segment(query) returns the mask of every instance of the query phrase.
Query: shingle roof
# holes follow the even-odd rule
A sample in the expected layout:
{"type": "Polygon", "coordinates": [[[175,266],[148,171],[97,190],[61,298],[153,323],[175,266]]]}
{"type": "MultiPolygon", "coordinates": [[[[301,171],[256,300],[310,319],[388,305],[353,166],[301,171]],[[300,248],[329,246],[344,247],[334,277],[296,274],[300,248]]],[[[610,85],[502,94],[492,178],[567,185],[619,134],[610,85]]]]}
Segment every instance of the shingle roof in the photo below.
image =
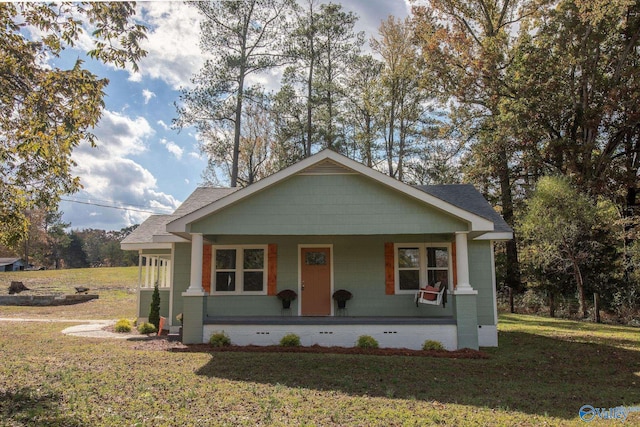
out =
{"type": "Polygon", "coordinates": [[[477,189],[472,184],[446,184],[442,185],[436,185],[414,186],[419,189],[446,202],[465,210],[476,214],[494,223],[494,232],[513,232],[511,228],[502,217],[487,201],[477,189]]]}
{"type": "Polygon", "coordinates": [[[171,215],[151,215],[131,233],[121,241],[121,244],[128,244],[151,243],[154,235],[168,235],[166,228],[166,224],[177,217],[171,215]]]}
{"type": "Polygon", "coordinates": [[[171,234],[166,231],[166,225],[173,220],[197,210],[237,190],[237,188],[226,188],[198,187],[176,210],[172,215],[151,215],[130,234],[126,238],[122,240],[121,244],[130,244],[153,243],[153,236],[170,236],[171,234]]]}
{"type": "Polygon", "coordinates": [[[13,264],[18,261],[21,261],[21,258],[0,258],[0,266],[4,266],[8,265],[13,264]]]}
{"type": "Polygon", "coordinates": [[[198,187],[178,208],[173,215],[177,217],[180,217],[195,211],[238,190],[240,188],[225,188],[203,187],[198,187]]]}

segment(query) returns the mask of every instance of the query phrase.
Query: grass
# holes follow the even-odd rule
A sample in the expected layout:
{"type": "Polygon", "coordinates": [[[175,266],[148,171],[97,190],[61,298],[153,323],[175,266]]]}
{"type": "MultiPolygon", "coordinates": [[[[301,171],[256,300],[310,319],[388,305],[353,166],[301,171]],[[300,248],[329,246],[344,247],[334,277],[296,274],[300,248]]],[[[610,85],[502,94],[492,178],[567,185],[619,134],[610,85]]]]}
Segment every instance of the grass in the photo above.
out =
{"type": "Polygon", "coordinates": [[[30,307],[4,306],[0,308],[0,317],[17,317],[50,319],[55,318],[86,319],[115,319],[124,317],[133,318],[136,314],[136,291],[138,280],[138,267],[115,267],[113,268],[98,268],[36,271],[8,272],[0,273],[0,292],[4,293],[9,286],[11,281],[21,281],[30,289],[29,294],[54,294],[58,295],[75,293],[74,286],[84,286],[90,288],[89,294],[96,294],[100,297],[87,303],[74,305],[53,307],[30,307]]]}
{"type": "MultiPolygon", "coordinates": [[[[521,315],[501,315],[499,329],[500,348],[485,349],[490,359],[439,359],[412,357],[323,354],[216,352],[193,353],[145,350],[139,341],[103,340],[60,335],[66,324],[0,322],[0,425],[100,426],[297,425],[365,425],[378,426],[469,425],[585,425],[578,417],[578,409],[586,403],[597,407],[640,406],[640,330],[636,328],[594,324],[521,315]]],[[[629,425],[640,424],[640,413],[632,413],[627,420],[629,425]]],[[[597,426],[614,421],[593,421],[597,426]]]]}

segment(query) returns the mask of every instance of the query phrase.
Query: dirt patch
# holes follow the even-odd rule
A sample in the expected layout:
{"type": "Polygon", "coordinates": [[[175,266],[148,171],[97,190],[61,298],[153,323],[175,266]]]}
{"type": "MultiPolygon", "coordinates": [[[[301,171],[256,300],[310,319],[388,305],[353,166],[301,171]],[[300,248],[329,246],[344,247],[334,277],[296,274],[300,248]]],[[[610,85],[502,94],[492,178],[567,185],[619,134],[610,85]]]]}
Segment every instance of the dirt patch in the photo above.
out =
{"type": "Polygon", "coordinates": [[[266,353],[305,353],[328,354],[354,354],[384,356],[402,356],[448,358],[461,359],[488,359],[489,355],[481,351],[466,349],[451,351],[432,351],[391,348],[367,349],[352,347],[326,347],[317,345],[309,346],[292,347],[270,346],[241,346],[213,347],[207,344],[194,344],[186,345],[179,342],[172,342],[161,336],[143,340],[136,344],[135,349],[142,350],[154,350],[180,352],[212,353],[221,352],[243,352],[266,353]]]}

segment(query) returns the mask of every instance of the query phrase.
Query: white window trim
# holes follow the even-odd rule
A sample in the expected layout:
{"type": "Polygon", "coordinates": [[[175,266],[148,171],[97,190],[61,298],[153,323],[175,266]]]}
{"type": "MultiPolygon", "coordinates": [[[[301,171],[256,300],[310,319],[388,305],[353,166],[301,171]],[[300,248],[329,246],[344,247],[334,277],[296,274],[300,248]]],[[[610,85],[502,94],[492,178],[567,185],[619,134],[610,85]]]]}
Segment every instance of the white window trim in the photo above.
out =
{"type": "MultiPolygon", "coordinates": [[[[211,290],[210,295],[216,295],[220,296],[225,295],[267,295],[268,275],[268,245],[213,245],[211,256],[211,290]],[[244,260],[243,258],[245,249],[262,249],[264,253],[263,286],[263,291],[243,291],[244,281],[244,260]],[[216,254],[217,250],[228,250],[231,249],[236,250],[236,280],[236,287],[235,291],[216,291],[216,254]]],[[[259,271],[261,270],[249,269],[246,271],[259,271]]]]}
{"type": "Polygon", "coordinates": [[[427,285],[427,248],[434,247],[446,247],[448,252],[448,290],[453,291],[453,271],[452,248],[452,244],[449,242],[432,242],[428,243],[394,243],[394,254],[395,294],[415,294],[417,290],[400,290],[399,269],[399,261],[398,250],[401,248],[418,248],[420,252],[419,269],[419,287],[422,288],[427,285]]]}

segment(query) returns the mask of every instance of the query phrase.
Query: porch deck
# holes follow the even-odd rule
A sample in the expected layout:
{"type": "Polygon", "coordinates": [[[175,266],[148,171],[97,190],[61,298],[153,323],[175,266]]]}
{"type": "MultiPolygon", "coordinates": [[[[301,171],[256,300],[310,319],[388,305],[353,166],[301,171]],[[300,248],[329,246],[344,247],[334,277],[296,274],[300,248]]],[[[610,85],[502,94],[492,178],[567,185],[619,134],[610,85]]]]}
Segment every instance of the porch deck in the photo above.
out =
{"type": "Polygon", "coordinates": [[[453,316],[433,317],[399,317],[345,316],[296,316],[287,314],[280,316],[209,316],[204,318],[204,325],[455,325],[456,322],[453,316]]]}
{"type": "Polygon", "coordinates": [[[329,316],[315,317],[287,315],[283,316],[249,316],[243,317],[209,316],[204,319],[203,342],[208,342],[210,335],[223,330],[235,345],[278,345],[284,335],[294,333],[299,336],[302,344],[306,346],[314,345],[352,347],[361,335],[369,335],[375,338],[381,347],[408,348],[419,349],[426,339],[440,341],[446,349],[457,349],[457,329],[456,320],[452,317],[391,317],[329,316]]]}

